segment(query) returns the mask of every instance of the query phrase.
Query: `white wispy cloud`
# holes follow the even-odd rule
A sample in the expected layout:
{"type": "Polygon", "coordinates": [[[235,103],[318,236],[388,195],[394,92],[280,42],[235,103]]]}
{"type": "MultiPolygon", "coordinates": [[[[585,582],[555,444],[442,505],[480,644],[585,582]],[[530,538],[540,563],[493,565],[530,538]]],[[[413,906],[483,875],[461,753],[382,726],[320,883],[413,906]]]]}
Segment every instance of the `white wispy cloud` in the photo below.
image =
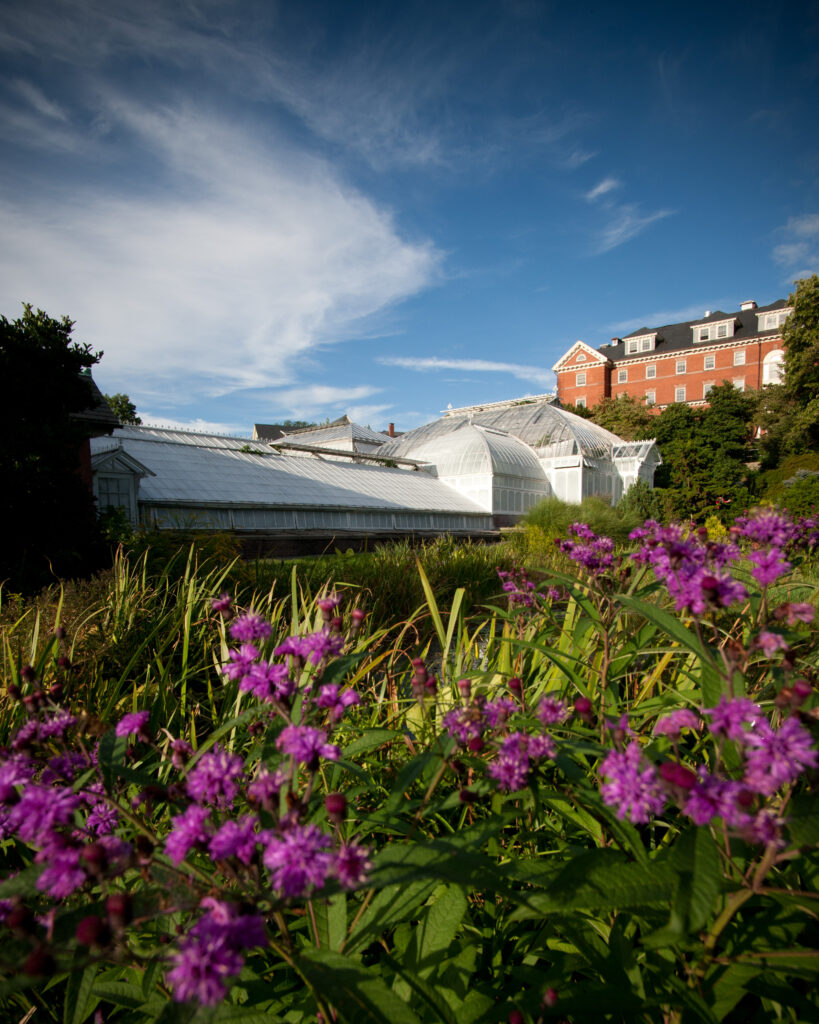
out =
{"type": "Polygon", "coordinates": [[[771,253],[773,260],[786,270],[787,275],[783,283],[790,285],[794,280],[810,276],[819,271],[819,214],[806,214],[791,218],[776,234],[785,240],[775,245],[771,253]]]}
{"type": "Polygon", "coordinates": [[[592,202],[618,188],[621,184],[618,179],[611,177],[605,178],[584,195],[587,201],[592,202]]]}
{"type": "Polygon", "coordinates": [[[436,357],[382,357],[377,360],[383,365],[396,366],[423,372],[448,369],[482,372],[507,373],[521,380],[532,381],[547,386],[552,386],[555,382],[555,375],[543,367],[477,359],[447,359],[436,357]]]}
{"type": "Polygon", "coordinates": [[[144,426],[205,433],[231,435],[250,436],[247,424],[212,421],[199,418],[184,420],[175,419],[149,413],[141,413],[140,417],[144,426]]]}
{"type": "Polygon", "coordinates": [[[69,119],[67,113],[55,102],[47,97],[40,88],[26,80],[18,78],[11,82],[12,89],[18,94],[39,114],[47,118],[66,123],[69,119]]]}
{"type": "Polygon", "coordinates": [[[651,312],[622,321],[609,324],[605,330],[613,332],[617,335],[624,334],[645,326],[651,328],[689,321],[702,318],[706,308],[719,308],[719,304],[713,304],[709,307],[706,303],[697,303],[672,310],[663,310],[651,312]]]}
{"type": "Polygon", "coordinates": [[[120,194],[114,185],[64,189],[60,202],[3,203],[4,245],[0,254],[0,299],[7,310],[28,299],[55,313],[69,313],[77,323],[77,337],[105,351],[104,373],[118,377],[130,391],[149,391],[159,379],[213,393],[234,388],[292,383],[296,361],[314,348],[360,333],[369,319],[427,286],[433,280],[441,257],[430,242],[403,240],[390,214],[340,178],[330,165],[269,137],[264,145],[246,128],[192,107],[153,108],[121,100],[110,101],[105,116],[152,164],[153,191],[120,194]]]}
{"type": "Polygon", "coordinates": [[[634,238],[655,223],[672,215],[675,211],[667,209],[660,210],[653,212],[643,212],[638,204],[623,204],[612,208],[608,222],[598,234],[593,250],[598,254],[602,254],[615,248],[634,238]]]}
{"type": "MultiPolygon", "coordinates": [[[[365,385],[349,388],[315,384],[290,388],[270,393],[267,397],[266,404],[278,414],[285,414],[293,418],[308,418],[329,409],[335,409],[341,412],[346,412],[351,418],[356,419],[349,410],[353,409],[357,411],[367,407],[355,404],[380,392],[379,388],[365,385]]],[[[370,407],[380,409],[388,406],[370,407]]]]}

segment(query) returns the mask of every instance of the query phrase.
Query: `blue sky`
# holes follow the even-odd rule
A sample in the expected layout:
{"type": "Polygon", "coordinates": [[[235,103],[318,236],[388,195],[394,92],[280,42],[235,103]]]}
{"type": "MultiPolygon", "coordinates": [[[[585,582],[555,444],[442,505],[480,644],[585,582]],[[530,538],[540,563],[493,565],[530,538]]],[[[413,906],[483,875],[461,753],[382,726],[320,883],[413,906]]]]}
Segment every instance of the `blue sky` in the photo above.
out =
{"type": "Polygon", "coordinates": [[[76,320],[75,336],[105,354],[94,375],[104,391],[127,391],[146,420],[239,432],[287,417],[319,420],[347,413],[362,423],[407,429],[434,418],[442,408],[552,390],[555,360],[578,338],[596,346],[637,327],[685,320],[753,298],[761,304],[786,296],[794,279],[819,270],[819,3],[581,4],[507,0],[448,2],[157,0],[7,0],[0,26],[0,312],[13,319],[24,301],[76,320]]]}

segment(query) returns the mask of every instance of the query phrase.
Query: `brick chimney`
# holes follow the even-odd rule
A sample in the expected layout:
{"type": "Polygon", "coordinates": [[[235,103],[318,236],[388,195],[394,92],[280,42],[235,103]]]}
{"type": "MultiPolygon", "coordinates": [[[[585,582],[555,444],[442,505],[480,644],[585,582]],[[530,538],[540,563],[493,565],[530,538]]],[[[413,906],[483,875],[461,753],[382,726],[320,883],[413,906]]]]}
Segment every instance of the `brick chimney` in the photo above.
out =
{"type": "Polygon", "coordinates": [[[388,436],[391,437],[396,437],[394,423],[390,422],[388,426],[388,436]]]}

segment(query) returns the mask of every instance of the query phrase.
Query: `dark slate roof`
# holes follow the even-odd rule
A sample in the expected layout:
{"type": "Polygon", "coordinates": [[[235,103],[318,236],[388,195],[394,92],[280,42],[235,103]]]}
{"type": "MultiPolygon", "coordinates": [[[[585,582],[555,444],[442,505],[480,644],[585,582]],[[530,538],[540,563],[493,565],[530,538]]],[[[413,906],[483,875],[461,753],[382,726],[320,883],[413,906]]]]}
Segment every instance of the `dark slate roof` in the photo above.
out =
{"type": "Polygon", "coordinates": [[[80,375],[87,385],[89,396],[89,405],[83,411],[71,414],[71,418],[78,420],[85,424],[92,435],[108,434],[121,425],[119,420],[106,401],[104,396],[93,379],[90,370],[80,375]]]}
{"type": "Polygon", "coordinates": [[[629,361],[672,352],[721,345],[758,337],[778,337],[781,333],[781,328],[759,331],[757,315],[788,307],[787,300],[781,299],[768,305],[733,313],[714,311],[709,316],[681,323],[652,328],[644,327],[634,331],[614,344],[600,345],[599,352],[613,362],[629,361]],[[707,342],[695,343],[693,327],[731,319],[735,319],[735,328],[733,337],[721,339],[713,339],[707,342]],[[625,355],[625,339],[657,333],[655,348],[650,352],[642,352],[625,355]]]}
{"type": "Polygon", "coordinates": [[[279,439],[289,430],[280,424],[257,424],[254,424],[254,437],[259,440],[264,441],[273,441],[279,439]]]}

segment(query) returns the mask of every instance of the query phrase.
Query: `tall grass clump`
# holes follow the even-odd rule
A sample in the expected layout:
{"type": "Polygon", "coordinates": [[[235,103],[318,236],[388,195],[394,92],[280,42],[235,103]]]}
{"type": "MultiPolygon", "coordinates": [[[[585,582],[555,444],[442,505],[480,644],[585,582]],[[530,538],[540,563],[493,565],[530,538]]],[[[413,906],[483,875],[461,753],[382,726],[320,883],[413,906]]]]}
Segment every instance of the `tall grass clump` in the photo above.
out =
{"type": "MultiPolygon", "coordinates": [[[[304,593],[295,572],[282,595],[275,587],[240,607],[204,569],[187,573],[188,610],[160,659],[175,651],[168,684],[177,699],[185,627],[203,673],[195,688],[207,717],[162,703],[157,685],[111,686],[116,699],[90,714],[82,666],[68,680],[54,654],[70,638],[53,634],[34,665],[8,660],[2,713],[9,724],[0,763],[0,1005],[8,1020],[168,1022],[475,1024],[555,1022],[805,1022],[818,1019],[816,886],[819,831],[815,616],[816,576],[808,566],[819,543],[819,523],[765,509],[736,521],[726,539],[650,521],[636,531],[630,551],[578,520],[556,546],[566,568],[536,578],[520,565],[501,570],[493,605],[467,617],[465,587],[439,593],[421,561],[416,567],[427,631],[405,620],[374,628],[357,591],[304,593]]],[[[133,606],[124,576],[121,621],[133,606]]]]}

